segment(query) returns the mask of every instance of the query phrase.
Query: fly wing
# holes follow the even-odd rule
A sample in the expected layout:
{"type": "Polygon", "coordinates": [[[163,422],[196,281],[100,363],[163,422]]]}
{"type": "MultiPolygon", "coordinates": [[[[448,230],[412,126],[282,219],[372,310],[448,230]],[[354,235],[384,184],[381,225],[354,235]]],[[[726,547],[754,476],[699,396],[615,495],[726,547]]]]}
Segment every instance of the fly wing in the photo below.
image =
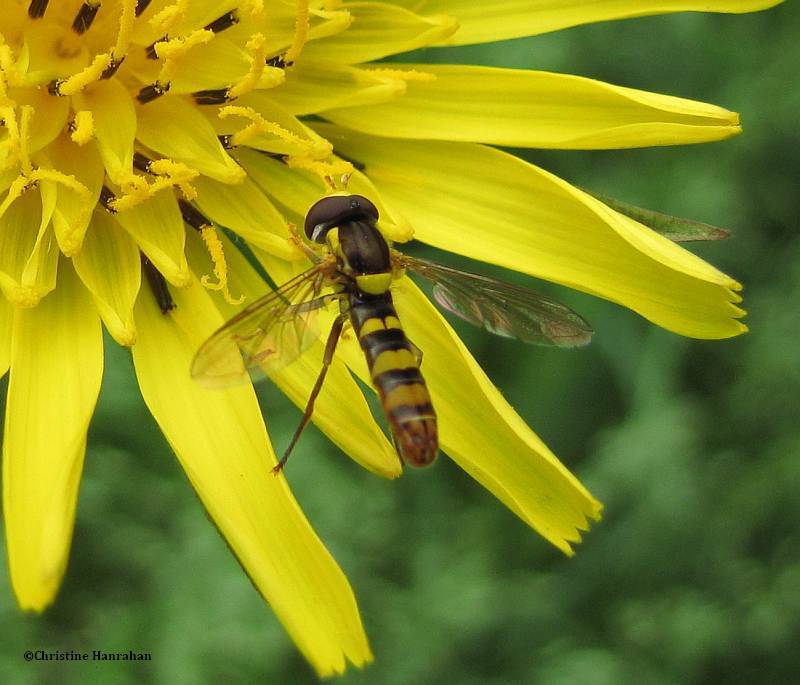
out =
{"type": "Polygon", "coordinates": [[[324,280],[318,268],[314,267],[290,280],[278,289],[257,300],[218,329],[200,348],[194,358],[191,369],[191,376],[206,387],[224,387],[244,381],[249,377],[256,380],[282,368],[302,354],[319,337],[318,310],[331,302],[334,296],[319,296],[324,280]]]}
{"type": "Polygon", "coordinates": [[[440,306],[472,324],[481,327],[494,334],[538,345],[569,347],[583,346],[590,342],[593,330],[583,318],[566,306],[529,289],[475,274],[461,271],[425,260],[398,254],[396,260],[401,266],[419,274],[434,284],[433,292],[434,298],[440,306]]]}

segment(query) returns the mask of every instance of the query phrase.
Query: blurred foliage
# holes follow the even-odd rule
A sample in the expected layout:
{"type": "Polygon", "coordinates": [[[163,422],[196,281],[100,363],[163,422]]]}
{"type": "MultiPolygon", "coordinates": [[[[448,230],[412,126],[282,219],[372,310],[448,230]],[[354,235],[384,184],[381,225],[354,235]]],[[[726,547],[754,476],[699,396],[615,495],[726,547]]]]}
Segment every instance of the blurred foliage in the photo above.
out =
{"type": "MultiPolygon", "coordinates": [[[[519,154],[581,186],[635,204],[733,229],[731,240],[690,247],[745,283],[750,334],[728,342],[691,341],[668,334],[615,305],[547,284],[538,285],[581,311],[598,330],[592,347],[568,352],[531,348],[458,326],[468,343],[510,401],[606,506],[604,517],[569,560],[551,548],[449,461],[386,483],[357,468],[313,429],[306,434],[287,474],[308,515],[352,580],[376,656],[374,665],[341,678],[343,685],[451,684],[789,683],[800,673],[800,497],[800,344],[800,256],[796,204],[800,162],[797,132],[800,12],[788,3],[770,12],[739,16],[687,14],[608,23],[503,44],[415,54],[413,59],[483,63],[577,73],[625,85],[714,102],[741,112],[746,134],[731,141],[688,147],[599,152],[523,151],[519,154]]],[[[140,399],[128,353],[109,343],[104,390],[91,430],[70,566],[57,603],[41,617],[18,613],[2,567],[0,669],[3,683],[314,683],[315,677],[218,537],[140,399]],[[153,654],[152,663],[24,663],[24,649],[143,650],[153,654]]],[[[261,392],[276,445],[285,445],[299,416],[273,388],[261,392]]]]}

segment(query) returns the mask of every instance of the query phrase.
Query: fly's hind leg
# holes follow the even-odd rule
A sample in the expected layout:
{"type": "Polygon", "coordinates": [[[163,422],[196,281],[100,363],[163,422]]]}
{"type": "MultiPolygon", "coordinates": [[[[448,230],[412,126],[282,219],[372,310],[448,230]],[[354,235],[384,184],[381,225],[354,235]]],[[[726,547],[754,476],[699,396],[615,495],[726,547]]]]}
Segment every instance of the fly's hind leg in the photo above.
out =
{"type": "Polygon", "coordinates": [[[343,314],[336,318],[333,324],[326,343],[323,359],[323,366],[313,387],[300,424],[296,430],[290,443],[277,465],[271,471],[276,475],[282,471],[292,451],[311,418],[313,414],[315,401],[321,390],[328,370],[333,360],[335,351],[345,323],[347,316],[343,314]]]}

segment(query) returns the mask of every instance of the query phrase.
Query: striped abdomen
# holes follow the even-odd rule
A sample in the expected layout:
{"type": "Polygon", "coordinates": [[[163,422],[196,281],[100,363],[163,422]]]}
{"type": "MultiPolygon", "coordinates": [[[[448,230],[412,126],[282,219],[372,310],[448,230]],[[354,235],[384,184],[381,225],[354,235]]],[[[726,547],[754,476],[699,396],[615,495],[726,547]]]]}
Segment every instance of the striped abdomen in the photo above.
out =
{"type": "Polygon", "coordinates": [[[404,461],[415,466],[426,466],[434,460],[438,451],[438,436],[436,419],[429,393],[419,367],[420,362],[402,328],[389,292],[379,295],[369,296],[350,294],[350,315],[353,326],[365,355],[373,383],[377,390],[392,431],[396,449],[404,461]]]}

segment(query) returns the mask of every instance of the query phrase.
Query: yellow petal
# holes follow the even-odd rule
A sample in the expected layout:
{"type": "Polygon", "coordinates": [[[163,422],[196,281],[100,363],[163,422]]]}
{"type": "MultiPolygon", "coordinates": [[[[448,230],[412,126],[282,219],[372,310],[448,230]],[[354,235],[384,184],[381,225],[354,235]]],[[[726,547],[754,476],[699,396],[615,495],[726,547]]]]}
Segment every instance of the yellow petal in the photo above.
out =
{"type": "Polygon", "coordinates": [[[198,192],[196,202],[200,209],[214,222],[232,230],[247,240],[248,244],[259,247],[284,259],[293,259],[299,256],[298,250],[289,241],[286,221],[251,179],[247,179],[240,185],[225,185],[202,176],[193,183],[198,192]]]}
{"type": "Polygon", "coordinates": [[[0,289],[12,303],[25,307],[35,306],[41,298],[55,288],[59,251],[49,221],[55,206],[55,197],[45,198],[32,188],[13,202],[0,220],[0,289]]]}
{"type": "Polygon", "coordinates": [[[176,198],[172,192],[162,190],[146,201],[115,215],[116,220],[128,231],[142,250],[169,282],[179,287],[185,287],[190,281],[189,271],[184,252],[185,236],[184,222],[176,198]]]}
{"type": "Polygon", "coordinates": [[[179,96],[165,95],[138,108],[138,126],[137,137],[141,143],[165,157],[182,162],[208,176],[224,183],[236,183],[244,180],[244,172],[226,152],[221,145],[212,126],[203,115],[188,101],[179,96]]]}
{"type": "MultiPolygon", "coordinates": [[[[588,529],[588,519],[598,519],[601,506],[521,419],[487,377],[453,330],[416,286],[405,277],[392,289],[399,316],[408,335],[424,354],[421,370],[427,382],[438,418],[440,441],[443,450],[466,471],[544,537],[567,554],[572,554],[571,543],[580,542],[580,531],[588,529]]],[[[343,350],[351,366],[367,383],[369,377],[363,362],[363,354],[354,341],[347,341],[343,350]]]]}
{"type": "Polygon", "coordinates": [[[49,95],[46,88],[26,88],[14,93],[14,99],[21,105],[31,105],[34,109],[34,113],[30,127],[28,143],[28,151],[31,155],[43,148],[56,138],[64,127],[70,110],[68,98],[55,98],[49,95]]]}
{"type": "Polygon", "coordinates": [[[60,269],[58,288],[35,308],[15,311],[11,350],[11,369],[6,410],[3,449],[3,498],[7,546],[11,579],[19,604],[24,609],[41,611],[54,599],[64,573],[71,541],[76,501],[86,442],[86,433],[100,388],[103,366],[102,336],[100,322],[91,300],[67,262],[60,269]]]}
{"type": "Polygon", "coordinates": [[[722,338],[736,335],[747,329],[736,318],[744,313],[732,303],[741,300],[733,291],[742,287],[735,281],[676,244],[611,209],[553,175],[501,151],[473,144],[390,140],[373,138],[318,124],[317,128],[344,154],[365,164],[366,171],[389,205],[398,208],[411,221],[418,239],[440,248],[573,287],[622,304],[659,325],[680,334],[700,338],[722,338]]]}
{"type": "Polygon", "coordinates": [[[304,53],[301,60],[287,71],[285,83],[269,91],[269,96],[278,104],[294,114],[309,114],[328,109],[366,105],[385,101],[401,95],[406,91],[406,84],[402,80],[388,77],[382,73],[324,61],[310,61],[304,53]]]}
{"type": "Polygon", "coordinates": [[[616,86],[587,78],[546,72],[471,66],[425,65],[402,65],[402,69],[420,70],[435,75],[436,81],[410,81],[405,96],[384,103],[329,111],[323,116],[341,125],[374,135],[407,138],[471,141],[510,146],[573,149],[600,149],[695,143],[721,139],[740,133],[738,115],[718,107],[694,101],[616,86]],[[491,125],[487,125],[487,112],[491,112],[491,125]]]}
{"type": "Polygon", "coordinates": [[[225,390],[207,390],[191,380],[189,373],[192,356],[206,336],[223,321],[204,290],[196,281],[191,287],[174,292],[177,308],[168,315],[162,314],[150,293],[143,289],[135,310],[139,339],[132,352],[143,398],[169,441],[205,507],[258,590],[265,597],[305,656],[321,676],[343,672],[347,660],[359,666],[372,659],[354,599],[345,576],[312,530],[288,488],[284,476],[274,477],[269,471],[276,462],[251,385],[225,390]]]}
{"type": "Polygon", "coordinates": [[[416,10],[428,13],[445,12],[458,18],[462,28],[447,43],[454,45],[461,45],[496,41],[543,33],[583,24],[602,21],[684,11],[741,13],[761,10],[780,4],[781,0],[595,0],[591,2],[577,2],[571,0],[496,0],[490,3],[467,0],[399,0],[398,4],[405,5],[412,4],[416,10]]]}
{"type": "Polygon", "coordinates": [[[0,379],[8,371],[10,363],[10,352],[13,318],[13,308],[5,297],[0,297],[0,379]]]}
{"type": "Polygon", "coordinates": [[[131,96],[118,79],[106,79],[101,81],[73,96],[75,110],[87,110],[92,112],[94,123],[94,134],[107,174],[116,185],[122,183],[132,171],[133,150],[137,127],[137,119],[131,96]]]}
{"type": "Polygon", "coordinates": [[[210,42],[192,47],[181,57],[170,77],[170,92],[175,94],[186,93],[207,89],[226,88],[240,80],[250,69],[251,60],[248,54],[231,41],[219,35],[210,42]]]}
{"type": "MultiPolygon", "coordinates": [[[[374,473],[389,478],[397,477],[401,472],[399,459],[372,415],[361,390],[341,361],[335,359],[329,371],[315,405],[312,421],[338,446],[358,463],[374,473]]],[[[270,375],[271,379],[292,402],[303,410],[322,366],[324,344],[319,340],[296,361],[270,375]]],[[[247,295],[246,303],[251,304],[269,291],[266,284],[244,257],[227,239],[223,238],[229,270],[229,287],[235,295],[247,295]]],[[[281,284],[308,266],[308,264],[290,264],[254,248],[253,251],[272,279],[281,284]]],[[[192,267],[199,273],[210,273],[212,265],[198,237],[190,236],[188,243],[192,267]]],[[[213,302],[226,320],[234,315],[242,308],[226,303],[223,297],[215,297],[213,302]]],[[[330,329],[331,321],[328,317],[320,328],[325,337],[330,329]]],[[[302,440],[293,458],[302,458],[302,440]]]]}
{"type": "Polygon", "coordinates": [[[62,251],[70,256],[79,250],[92,214],[90,208],[97,203],[104,179],[104,169],[102,160],[95,145],[91,144],[82,146],[75,145],[65,136],[61,136],[47,148],[46,153],[50,166],[65,174],[73,176],[89,190],[89,196],[83,197],[74,190],[49,180],[41,180],[42,194],[48,189],[56,195],[56,204],[52,219],[55,236],[62,251]]]}
{"type": "Polygon", "coordinates": [[[95,213],[81,251],[73,257],[73,264],[83,283],[92,294],[98,310],[107,328],[116,341],[122,345],[131,345],[135,342],[136,336],[133,314],[133,307],[141,284],[140,254],[135,242],[105,210],[99,209],[95,213]]]}
{"type": "Polygon", "coordinates": [[[346,5],[353,18],[353,24],[348,30],[326,39],[308,43],[303,50],[303,58],[331,61],[350,64],[373,61],[393,54],[405,52],[443,41],[454,34],[458,28],[458,22],[451,16],[445,14],[429,17],[419,16],[407,10],[381,2],[351,2],[346,5]]]}

